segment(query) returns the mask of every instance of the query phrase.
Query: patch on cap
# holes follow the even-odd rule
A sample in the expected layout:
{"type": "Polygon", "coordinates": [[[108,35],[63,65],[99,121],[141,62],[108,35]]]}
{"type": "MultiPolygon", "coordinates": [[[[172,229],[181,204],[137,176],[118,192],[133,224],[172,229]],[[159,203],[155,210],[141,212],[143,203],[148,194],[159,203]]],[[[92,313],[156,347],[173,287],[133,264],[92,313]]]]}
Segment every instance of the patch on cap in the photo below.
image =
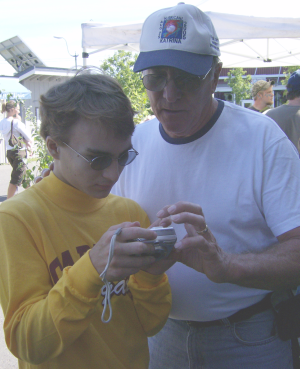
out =
{"type": "Polygon", "coordinates": [[[163,43],[170,42],[181,43],[183,39],[186,39],[186,22],[184,22],[182,18],[178,20],[178,17],[168,17],[172,19],[168,19],[161,22],[160,29],[158,37],[160,38],[160,42],[163,43]]]}

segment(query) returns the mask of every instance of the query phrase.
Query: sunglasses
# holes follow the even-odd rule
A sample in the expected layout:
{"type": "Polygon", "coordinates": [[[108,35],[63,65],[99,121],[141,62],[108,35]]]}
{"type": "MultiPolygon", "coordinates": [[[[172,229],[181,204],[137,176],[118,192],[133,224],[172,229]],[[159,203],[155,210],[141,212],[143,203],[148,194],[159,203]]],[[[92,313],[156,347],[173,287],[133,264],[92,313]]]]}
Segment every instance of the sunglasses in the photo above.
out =
{"type": "MultiPolygon", "coordinates": [[[[201,84],[205,79],[211,70],[211,67],[208,72],[203,76],[197,76],[190,74],[185,74],[179,75],[173,78],[174,83],[176,88],[184,92],[191,92],[195,91],[200,88],[201,84]]],[[[169,81],[166,75],[157,73],[158,74],[148,74],[141,77],[144,86],[147,90],[156,92],[161,91],[164,89],[169,81]]]]}
{"type": "Polygon", "coordinates": [[[111,165],[114,160],[117,160],[119,165],[124,166],[125,166],[133,162],[133,161],[139,153],[133,148],[131,148],[121,154],[118,158],[114,159],[111,155],[107,154],[104,154],[96,157],[91,160],[88,159],[83,156],[63,141],[64,146],[65,145],[80,156],[82,158],[89,163],[92,169],[95,170],[99,171],[103,170],[111,165]]]}

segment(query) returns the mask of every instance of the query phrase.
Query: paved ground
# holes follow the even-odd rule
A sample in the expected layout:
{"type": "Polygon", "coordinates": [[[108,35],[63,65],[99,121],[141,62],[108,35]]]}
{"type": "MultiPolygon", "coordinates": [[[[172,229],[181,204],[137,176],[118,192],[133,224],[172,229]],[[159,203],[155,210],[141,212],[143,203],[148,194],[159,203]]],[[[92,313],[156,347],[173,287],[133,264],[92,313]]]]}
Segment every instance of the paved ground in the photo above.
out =
{"type": "MultiPolygon", "coordinates": [[[[0,369],[18,369],[17,359],[11,354],[7,348],[4,338],[3,329],[2,330],[4,319],[1,307],[0,310],[0,369]]],[[[1,164],[0,167],[0,204],[6,200],[7,190],[8,185],[10,180],[11,168],[10,164],[1,164]]],[[[23,188],[19,188],[19,192],[23,191],[23,188]]]]}
{"type": "Polygon", "coordinates": [[[2,308],[0,314],[0,323],[1,327],[0,332],[0,369],[16,369],[18,368],[17,359],[11,354],[7,348],[4,338],[3,331],[2,326],[3,328],[3,322],[4,320],[2,312],[2,308]]]}
{"type": "MultiPolygon", "coordinates": [[[[7,192],[8,185],[10,181],[10,177],[12,169],[12,167],[8,164],[1,164],[0,167],[0,203],[6,200],[7,192]]],[[[19,192],[23,191],[23,189],[21,186],[19,189],[19,192]]],[[[0,369],[2,369],[1,366],[0,369]]]]}

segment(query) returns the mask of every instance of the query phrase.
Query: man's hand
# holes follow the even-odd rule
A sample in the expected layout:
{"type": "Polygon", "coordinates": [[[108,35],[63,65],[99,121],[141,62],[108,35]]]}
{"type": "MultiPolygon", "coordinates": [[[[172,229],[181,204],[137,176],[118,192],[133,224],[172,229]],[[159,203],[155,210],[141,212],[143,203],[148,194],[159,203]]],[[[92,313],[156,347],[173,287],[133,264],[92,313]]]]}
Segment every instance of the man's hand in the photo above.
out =
{"type": "Polygon", "coordinates": [[[179,202],[173,205],[164,207],[157,215],[160,219],[159,225],[164,226],[169,225],[170,220],[177,224],[184,224],[187,234],[183,239],[175,244],[175,249],[172,255],[173,260],[177,260],[199,272],[204,273],[211,280],[217,283],[229,282],[227,279],[227,272],[231,256],[223,251],[218,245],[214,236],[210,230],[203,232],[206,228],[206,223],[202,209],[199,205],[186,202],[179,202]]]}
{"type": "Polygon", "coordinates": [[[251,288],[256,288],[268,290],[285,289],[294,289],[300,282],[300,227],[295,228],[277,237],[279,242],[271,246],[262,252],[258,253],[228,254],[219,247],[215,238],[209,228],[207,232],[203,232],[206,228],[206,222],[201,207],[195,204],[184,202],[179,202],[173,205],[163,208],[157,215],[161,220],[159,225],[169,224],[169,219],[178,224],[184,224],[187,234],[181,241],[175,244],[176,252],[173,256],[178,261],[204,274],[212,281],[218,283],[232,283],[241,286],[251,288]]]}
{"type": "Polygon", "coordinates": [[[104,234],[91,250],[89,255],[92,263],[99,274],[100,275],[104,270],[108,260],[111,239],[119,227],[122,228],[121,234],[116,237],[113,257],[106,274],[106,279],[110,281],[118,281],[138,272],[142,268],[144,268],[155,262],[155,257],[150,255],[154,253],[154,245],[135,241],[133,242],[129,241],[138,238],[144,238],[148,240],[156,239],[156,233],[148,229],[141,228],[139,222],[130,223],[129,221],[121,224],[110,227],[108,231],[104,234]]]}

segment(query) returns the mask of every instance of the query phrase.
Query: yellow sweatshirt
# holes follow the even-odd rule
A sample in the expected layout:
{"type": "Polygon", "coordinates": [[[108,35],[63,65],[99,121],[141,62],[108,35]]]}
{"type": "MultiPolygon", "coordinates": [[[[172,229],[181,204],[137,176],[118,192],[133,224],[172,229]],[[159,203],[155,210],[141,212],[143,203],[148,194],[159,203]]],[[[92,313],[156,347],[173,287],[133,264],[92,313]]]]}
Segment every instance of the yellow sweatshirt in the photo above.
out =
{"type": "Polygon", "coordinates": [[[171,293],[166,275],[155,276],[144,272],[140,272],[123,281],[115,282],[111,297],[113,315],[111,321],[106,324],[102,323],[101,318],[105,293],[105,288],[90,260],[89,251],[110,226],[126,221],[140,221],[142,227],[148,227],[149,221],[144,211],[133,201],[112,195],[104,199],[95,199],[60,181],[52,173],[49,177],[11,199],[1,204],[0,211],[0,300],[5,318],[4,327],[6,342],[10,350],[19,360],[19,368],[24,369],[141,369],[148,368],[149,359],[147,341],[147,337],[156,334],[166,322],[171,306],[171,293]]]}

